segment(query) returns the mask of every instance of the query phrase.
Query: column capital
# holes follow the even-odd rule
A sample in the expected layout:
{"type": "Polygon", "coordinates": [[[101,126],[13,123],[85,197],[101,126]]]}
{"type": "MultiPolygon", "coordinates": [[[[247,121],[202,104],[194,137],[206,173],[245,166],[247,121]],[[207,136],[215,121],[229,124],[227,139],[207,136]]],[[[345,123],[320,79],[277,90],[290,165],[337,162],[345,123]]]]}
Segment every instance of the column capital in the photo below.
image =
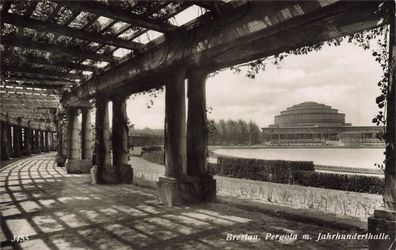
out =
{"type": "Polygon", "coordinates": [[[187,78],[189,78],[204,77],[206,78],[208,74],[210,74],[212,71],[208,68],[198,67],[194,68],[196,67],[193,68],[188,70],[187,73],[187,78]]]}

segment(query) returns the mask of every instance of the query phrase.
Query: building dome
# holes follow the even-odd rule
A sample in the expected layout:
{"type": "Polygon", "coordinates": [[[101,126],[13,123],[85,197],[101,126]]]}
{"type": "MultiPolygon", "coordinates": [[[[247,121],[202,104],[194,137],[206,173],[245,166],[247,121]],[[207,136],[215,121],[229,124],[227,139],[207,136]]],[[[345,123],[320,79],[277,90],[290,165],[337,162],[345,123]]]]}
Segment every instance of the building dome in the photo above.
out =
{"type": "Polygon", "coordinates": [[[330,106],[314,102],[305,102],[293,106],[288,108],[280,113],[280,115],[275,116],[275,123],[270,127],[291,127],[314,126],[318,127],[329,126],[347,126],[351,124],[345,124],[345,114],[339,113],[337,109],[334,109],[330,106]]]}

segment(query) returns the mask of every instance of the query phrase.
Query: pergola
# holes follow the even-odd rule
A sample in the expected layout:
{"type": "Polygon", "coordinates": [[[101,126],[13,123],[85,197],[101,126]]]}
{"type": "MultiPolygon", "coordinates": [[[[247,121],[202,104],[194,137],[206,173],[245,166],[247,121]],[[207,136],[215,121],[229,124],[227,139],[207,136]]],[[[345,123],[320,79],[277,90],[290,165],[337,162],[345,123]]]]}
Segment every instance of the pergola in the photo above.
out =
{"type": "MultiPolygon", "coordinates": [[[[143,1],[136,0],[70,1],[57,0],[23,1],[3,0],[1,8],[1,113],[3,146],[1,155],[7,155],[12,151],[16,157],[22,143],[26,150],[48,144],[48,133],[57,131],[59,158],[68,158],[66,168],[68,172],[89,172],[92,166],[90,109],[95,105],[95,139],[94,162],[98,169],[98,181],[102,183],[118,183],[124,181],[123,176],[133,176],[128,161],[126,99],[131,94],[166,86],[165,137],[166,165],[166,177],[159,180],[158,187],[159,198],[166,204],[176,204],[184,202],[210,200],[215,196],[216,189],[215,180],[207,173],[206,152],[207,140],[206,123],[205,81],[207,74],[223,68],[261,58],[391,23],[391,57],[394,44],[394,1],[363,1],[359,2],[334,0],[296,1],[143,1]],[[178,24],[175,17],[190,8],[200,9],[199,16],[184,24],[178,24]],[[110,139],[108,101],[113,102],[113,117],[112,138],[110,139]],[[82,115],[82,130],[80,139],[77,117],[80,111],[82,115]],[[188,83],[188,115],[186,111],[185,79],[188,83]],[[10,136],[10,126],[14,134],[10,136]]],[[[394,208],[396,193],[393,157],[390,150],[394,149],[394,132],[389,138],[388,159],[386,176],[387,186],[385,194],[388,204],[394,208]]],[[[391,87],[388,103],[388,127],[391,135],[394,127],[394,91],[391,87]]]]}

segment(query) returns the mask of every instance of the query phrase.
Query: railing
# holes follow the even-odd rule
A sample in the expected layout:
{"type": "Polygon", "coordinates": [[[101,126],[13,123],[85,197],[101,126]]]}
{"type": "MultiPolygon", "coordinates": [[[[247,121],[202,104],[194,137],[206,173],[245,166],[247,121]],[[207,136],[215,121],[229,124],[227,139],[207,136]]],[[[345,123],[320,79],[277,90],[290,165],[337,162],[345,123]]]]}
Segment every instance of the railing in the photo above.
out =
{"type": "Polygon", "coordinates": [[[353,168],[341,166],[321,165],[319,165],[315,164],[314,166],[315,170],[329,171],[340,172],[357,173],[364,174],[368,174],[383,175],[384,173],[382,170],[378,169],[357,168],[353,168]]]}

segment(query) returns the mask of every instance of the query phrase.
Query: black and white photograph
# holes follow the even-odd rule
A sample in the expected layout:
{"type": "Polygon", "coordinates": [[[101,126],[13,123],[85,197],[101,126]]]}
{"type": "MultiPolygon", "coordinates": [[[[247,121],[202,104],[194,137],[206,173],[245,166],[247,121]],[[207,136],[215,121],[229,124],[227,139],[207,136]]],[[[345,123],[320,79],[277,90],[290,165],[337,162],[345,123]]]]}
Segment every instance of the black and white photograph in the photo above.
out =
{"type": "Polygon", "coordinates": [[[11,250],[170,249],[251,249],[396,250],[395,84],[396,79],[395,0],[37,0],[0,0],[0,249],[11,250]]]}

